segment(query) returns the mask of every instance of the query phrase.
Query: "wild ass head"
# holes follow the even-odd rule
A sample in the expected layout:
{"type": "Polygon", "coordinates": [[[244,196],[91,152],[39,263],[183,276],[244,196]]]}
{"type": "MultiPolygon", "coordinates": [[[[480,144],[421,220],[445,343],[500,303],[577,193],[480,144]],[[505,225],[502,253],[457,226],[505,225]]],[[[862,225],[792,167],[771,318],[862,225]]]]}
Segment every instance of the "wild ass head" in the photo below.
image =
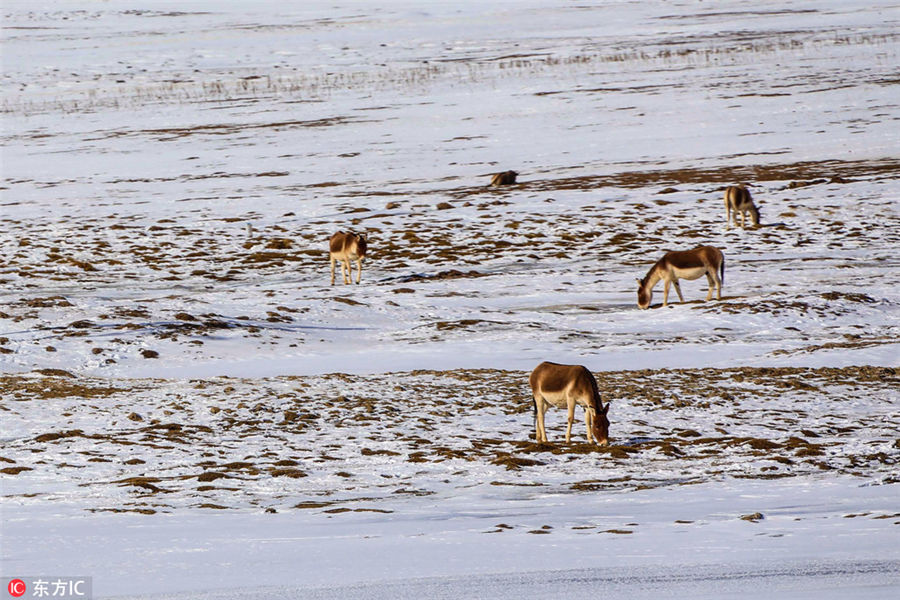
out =
{"type": "Polygon", "coordinates": [[[357,256],[362,257],[366,256],[367,248],[367,238],[366,233],[360,233],[358,234],[354,234],[356,238],[357,256]]]}
{"type": "Polygon", "coordinates": [[[640,309],[646,309],[651,305],[653,291],[647,284],[647,278],[643,279],[636,279],[638,286],[637,296],[638,298],[638,305],[640,309]]]}
{"type": "Polygon", "coordinates": [[[750,203],[748,210],[750,214],[752,224],[755,226],[759,226],[761,221],[761,217],[759,208],[753,203],[750,203]]]}

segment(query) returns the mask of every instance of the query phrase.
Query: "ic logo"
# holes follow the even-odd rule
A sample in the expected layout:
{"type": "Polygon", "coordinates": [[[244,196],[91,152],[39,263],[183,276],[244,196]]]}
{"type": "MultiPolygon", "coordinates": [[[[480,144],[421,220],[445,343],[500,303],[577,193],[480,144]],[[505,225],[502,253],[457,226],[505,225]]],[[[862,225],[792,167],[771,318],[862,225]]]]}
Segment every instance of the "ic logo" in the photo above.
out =
{"type": "Polygon", "coordinates": [[[23,596],[26,592],[26,586],[25,582],[20,579],[11,579],[8,584],[8,593],[12,596],[17,598],[23,596]]]}

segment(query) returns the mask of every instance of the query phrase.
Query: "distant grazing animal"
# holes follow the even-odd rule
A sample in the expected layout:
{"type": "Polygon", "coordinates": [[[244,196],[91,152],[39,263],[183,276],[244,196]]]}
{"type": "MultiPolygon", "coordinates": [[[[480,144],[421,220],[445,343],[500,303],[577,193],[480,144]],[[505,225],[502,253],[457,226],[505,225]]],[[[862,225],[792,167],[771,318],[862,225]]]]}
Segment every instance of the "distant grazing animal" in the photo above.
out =
{"type": "Polygon", "coordinates": [[[491,187],[495,187],[503,185],[508,185],[515,184],[518,173],[509,169],[508,171],[497,173],[493,175],[490,184],[491,187]]]}
{"type": "Polygon", "coordinates": [[[659,280],[664,280],[664,290],[663,307],[667,306],[670,283],[674,285],[680,301],[684,302],[678,279],[695,280],[705,274],[708,280],[709,288],[706,300],[710,301],[715,286],[718,300],[721,300],[721,287],[724,280],[725,263],[723,253],[717,248],[710,246],[700,246],[691,250],[668,252],[658,261],[654,265],[643,279],[638,279],[638,306],[642,309],[648,308],[651,302],[653,289],[659,280]]]}
{"type": "Polygon", "coordinates": [[[358,269],[356,283],[359,284],[361,276],[361,263],[367,252],[367,240],[365,234],[346,233],[339,231],[331,236],[330,241],[331,285],[335,284],[335,263],[340,261],[342,274],[345,284],[350,284],[352,280],[352,271],[351,260],[356,260],[358,269]]]}
{"type": "Polygon", "coordinates": [[[568,424],[566,432],[566,443],[570,442],[571,431],[574,419],[575,404],[584,407],[588,441],[604,446],[608,445],[609,422],[607,418],[609,403],[603,406],[597,383],[592,373],[585,366],[557,364],[550,362],[543,362],[534,369],[530,376],[529,381],[533,391],[536,439],[539,443],[548,441],[544,425],[544,415],[551,405],[559,408],[568,407],[568,424]]]}
{"type": "Polygon", "coordinates": [[[746,214],[749,213],[752,225],[757,226],[760,224],[760,213],[753,201],[750,192],[742,185],[737,186],[730,186],[725,189],[724,199],[726,210],[726,224],[730,228],[733,219],[734,226],[737,226],[737,215],[740,214],[741,220],[741,227],[745,228],[745,222],[746,214]]]}

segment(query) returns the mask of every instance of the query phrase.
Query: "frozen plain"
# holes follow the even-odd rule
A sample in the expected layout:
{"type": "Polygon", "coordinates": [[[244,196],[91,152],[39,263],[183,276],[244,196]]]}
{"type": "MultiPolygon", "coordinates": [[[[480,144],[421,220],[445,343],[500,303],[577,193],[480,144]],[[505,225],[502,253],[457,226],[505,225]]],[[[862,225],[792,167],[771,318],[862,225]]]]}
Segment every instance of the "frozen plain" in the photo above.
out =
{"type": "MultiPolygon", "coordinates": [[[[603,586],[629,597],[747,595],[766,585],[775,597],[888,597],[897,587],[897,326],[898,8],[890,3],[615,3],[577,7],[564,3],[413,3],[318,5],[67,3],[45,10],[12,1],[4,4],[2,278],[3,458],[12,465],[3,475],[3,573],[89,573],[100,596],[246,597],[420,596],[511,597],[530,589],[562,598],[603,586]],[[543,359],[585,363],[611,382],[638,381],[635,388],[605,384],[620,452],[551,451],[528,446],[527,370],[543,359]],[[728,260],[724,302],[636,310],[632,283],[662,251],[701,243],[722,246],[728,260]],[[373,244],[360,287],[329,287],[323,239],[338,226],[367,229],[373,244]],[[741,180],[751,183],[767,228],[725,230],[720,187],[741,180]],[[488,172],[519,169],[522,184],[505,190],[485,190],[488,172]],[[730,396],[690,386],[693,377],[717,378],[730,396]],[[870,373],[845,370],[856,365],[888,368],[870,373]],[[302,412],[310,397],[323,417],[302,412]],[[353,405],[351,423],[341,416],[342,402],[353,405]],[[446,408],[458,396],[473,409],[446,408]],[[416,406],[418,386],[432,403],[416,406]]],[[[688,301],[702,299],[699,281],[683,285],[688,301]]]]}

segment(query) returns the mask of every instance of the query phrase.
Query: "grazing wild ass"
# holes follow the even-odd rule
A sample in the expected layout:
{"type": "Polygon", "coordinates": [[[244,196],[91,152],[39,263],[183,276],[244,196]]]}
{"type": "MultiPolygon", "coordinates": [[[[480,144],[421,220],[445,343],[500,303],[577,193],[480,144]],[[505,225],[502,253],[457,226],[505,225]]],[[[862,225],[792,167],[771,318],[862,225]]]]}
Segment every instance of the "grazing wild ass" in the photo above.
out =
{"type": "Polygon", "coordinates": [[[361,274],[361,263],[367,252],[367,240],[365,234],[346,233],[339,231],[332,235],[330,239],[331,286],[335,284],[335,263],[341,261],[341,270],[345,284],[350,284],[352,280],[352,271],[351,260],[356,260],[358,269],[356,281],[359,285],[361,274]]]}
{"type": "Polygon", "coordinates": [[[724,256],[720,250],[711,246],[700,246],[691,250],[668,252],[652,267],[643,279],[638,279],[638,306],[642,309],[649,308],[652,298],[653,289],[661,278],[664,282],[664,290],[663,307],[667,306],[669,288],[673,283],[680,301],[684,302],[678,279],[695,280],[705,274],[708,280],[709,288],[706,300],[710,301],[715,286],[718,300],[721,300],[721,287],[724,280],[724,256]]]}
{"type": "Polygon", "coordinates": [[[746,214],[749,213],[752,225],[757,227],[760,223],[760,213],[753,201],[750,192],[742,185],[737,186],[728,186],[725,190],[724,195],[724,199],[726,210],[726,224],[729,229],[733,220],[734,225],[737,226],[737,217],[740,213],[741,221],[741,227],[745,228],[745,222],[746,214]]]}
{"type": "Polygon", "coordinates": [[[493,175],[490,183],[490,187],[495,187],[503,185],[510,185],[515,184],[518,173],[509,169],[508,171],[497,173],[493,175]]]}
{"type": "Polygon", "coordinates": [[[544,424],[544,415],[551,405],[559,408],[568,407],[568,426],[566,432],[566,443],[570,442],[571,431],[574,419],[575,405],[578,404],[584,407],[588,441],[604,446],[608,445],[609,422],[607,418],[609,403],[603,406],[596,380],[591,372],[583,366],[558,364],[550,362],[543,362],[534,369],[529,379],[533,392],[535,420],[536,442],[548,442],[544,424]]]}

